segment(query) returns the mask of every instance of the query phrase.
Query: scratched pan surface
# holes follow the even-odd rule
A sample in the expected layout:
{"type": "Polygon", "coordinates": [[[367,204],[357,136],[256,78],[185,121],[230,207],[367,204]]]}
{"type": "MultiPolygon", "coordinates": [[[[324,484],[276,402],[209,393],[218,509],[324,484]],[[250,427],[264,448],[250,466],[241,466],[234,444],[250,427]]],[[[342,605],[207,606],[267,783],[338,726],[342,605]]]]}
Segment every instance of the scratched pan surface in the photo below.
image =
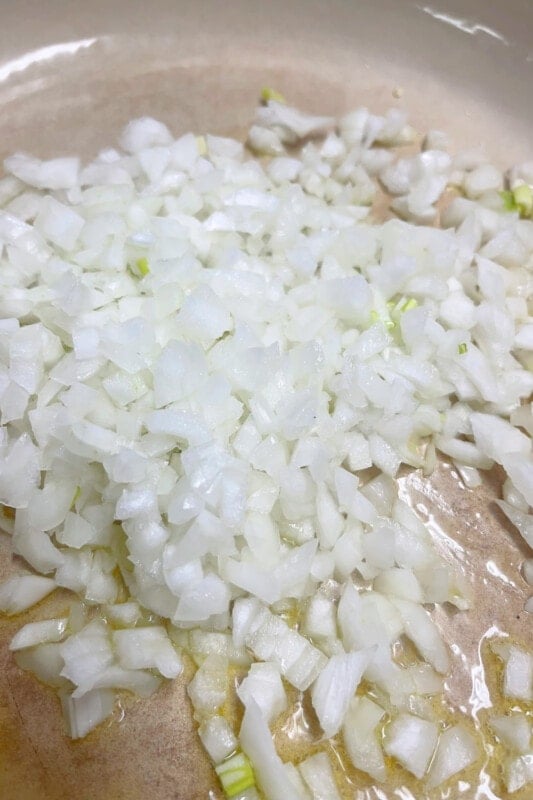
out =
{"type": "MultiPolygon", "coordinates": [[[[427,0],[430,6],[397,0],[346,1],[290,0],[198,0],[194,3],[171,0],[60,1],[0,1],[0,156],[23,149],[41,156],[70,153],[93,156],[100,147],[113,143],[124,123],[136,116],[149,114],[165,121],[176,134],[188,130],[240,134],[249,122],[261,85],[272,85],[306,109],[320,113],[340,113],[362,103],[379,112],[392,105],[408,108],[414,125],[448,130],[456,146],[481,146],[503,166],[532,155],[533,95],[533,5],[527,0],[508,0],[503,4],[458,0],[427,0]],[[392,95],[399,86],[404,92],[399,100],[392,95]]],[[[0,622],[0,799],[5,800],[132,800],[205,800],[219,797],[215,777],[197,741],[182,681],[169,684],[148,701],[127,702],[126,709],[83,741],[72,743],[65,737],[57,698],[12,663],[6,645],[22,622],[66,610],[70,601],[65,593],[23,617],[0,622]]],[[[441,613],[439,621],[449,642],[458,646],[448,690],[454,702],[470,707],[471,670],[479,667],[478,641],[493,625],[523,642],[533,642],[532,623],[522,609],[527,589],[518,572],[525,553],[513,532],[505,527],[493,504],[499,476],[493,473],[478,491],[467,491],[451,469],[443,463],[429,481],[413,473],[401,487],[447,552],[469,577],[477,598],[476,611],[459,619],[441,613]]],[[[10,560],[7,537],[1,536],[0,578],[21,568],[10,560]]],[[[491,797],[473,786],[460,797],[491,797]]]]}

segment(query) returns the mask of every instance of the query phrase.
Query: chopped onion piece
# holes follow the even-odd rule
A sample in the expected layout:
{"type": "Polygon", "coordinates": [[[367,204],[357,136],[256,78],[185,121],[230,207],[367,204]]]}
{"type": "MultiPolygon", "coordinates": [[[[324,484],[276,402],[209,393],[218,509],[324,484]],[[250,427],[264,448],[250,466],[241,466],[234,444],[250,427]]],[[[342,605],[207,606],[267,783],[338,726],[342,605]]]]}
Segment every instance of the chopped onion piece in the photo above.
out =
{"type": "Polygon", "coordinates": [[[9,578],[0,585],[0,610],[8,614],[16,614],[26,610],[41,600],[53,591],[58,586],[53,579],[36,575],[26,575],[9,578]]]}
{"type": "Polygon", "coordinates": [[[505,696],[512,697],[528,701],[533,700],[533,655],[524,651],[517,647],[511,646],[507,657],[504,674],[503,692],[505,696]]]}
{"type": "Polygon", "coordinates": [[[384,748],[388,755],[395,757],[404,767],[418,778],[422,778],[426,772],[436,747],[438,738],[438,728],[436,724],[408,714],[401,714],[387,726],[385,735],[384,748]]]}
{"type": "Polygon", "coordinates": [[[38,679],[47,685],[57,688],[64,688],[68,683],[67,679],[60,675],[64,662],[60,653],[61,643],[45,643],[29,649],[18,650],[15,654],[15,659],[20,668],[33,672],[38,679]]]}
{"type": "Polygon", "coordinates": [[[533,781],[533,751],[507,761],[504,766],[504,778],[507,789],[509,793],[513,793],[517,791],[533,781]]]}
{"type": "Polygon", "coordinates": [[[217,712],[225,704],[228,685],[228,678],[227,674],[228,664],[227,658],[219,655],[209,655],[199,668],[188,686],[187,691],[197,715],[201,717],[209,716],[217,712]]]}
{"type": "Polygon", "coordinates": [[[441,734],[428,779],[428,786],[434,787],[439,785],[452,776],[465,769],[477,760],[479,753],[474,737],[460,723],[446,730],[441,734]]]}
{"type": "Polygon", "coordinates": [[[287,697],[281,679],[278,667],[272,663],[258,663],[251,665],[247,675],[237,689],[237,694],[245,706],[252,698],[259,707],[263,715],[270,724],[288,707],[287,697]]]}
{"type": "Polygon", "coordinates": [[[27,624],[17,632],[11,641],[9,646],[10,650],[14,651],[49,642],[59,642],[64,637],[68,620],[67,618],[63,618],[31,623],[27,624]]]}
{"type": "Polygon", "coordinates": [[[326,664],[327,659],[319,650],[311,645],[305,638],[295,631],[290,629],[283,620],[272,614],[267,614],[259,627],[249,634],[245,642],[258,660],[272,661],[277,664],[283,677],[298,689],[303,691],[308,688],[326,664]]]}
{"type": "Polygon", "coordinates": [[[405,626],[405,633],[415,645],[422,656],[439,672],[444,674],[448,671],[450,664],[448,652],[437,628],[423,607],[404,600],[396,600],[395,604],[399,611],[405,626]]]}
{"type": "Polygon", "coordinates": [[[379,737],[376,728],[386,712],[366,696],[353,698],[351,702],[343,723],[343,738],[347,753],[355,768],[367,773],[376,780],[381,782],[386,779],[386,769],[379,737]]]}
{"type": "Polygon", "coordinates": [[[380,593],[416,603],[422,603],[424,599],[423,593],[418,580],[412,570],[393,567],[382,572],[377,576],[374,582],[374,588],[380,593]]]}
{"type": "Polygon", "coordinates": [[[130,601],[128,602],[120,603],[107,606],[106,611],[107,619],[116,626],[130,627],[135,625],[141,617],[141,610],[138,603],[134,601],[130,601]]]}
{"type": "Polygon", "coordinates": [[[520,713],[515,713],[509,716],[490,717],[490,725],[496,735],[500,741],[513,750],[519,753],[525,753],[529,750],[532,733],[532,727],[530,722],[524,714],[520,713]]]}
{"type": "Polygon", "coordinates": [[[164,628],[160,626],[115,631],[112,636],[118,659],[121,666],[127,669],[137,670],[151,668],[157,669],[161,675],[167,678],[175,678],[182,672],[183,666],[181,661],[170,641],[164,628]]]}
{"type": "Polygon", "coordinates": [[[515,527],[530,547],[533,549],[533,515],[527,514],[514,507],[502,500],[496,500],[497,504],[506,516],[515,527]]]}
{"type": "Polygon", "coordinates": [[[61,674],[77,686],[84,685],[94,679],[113,663],[114,658],[107,628],[104,623],[96,620],[86,625],[80,632],[69,637],[61,646],[60,652],[64,660],[64,665],[61,674]]]}
{"type": "Polygon", "coordinates": [[[276,752],[268,725],[255,701],[251,699],[246,706],[239,736],[241,747],[252,763],[258,785],[268,800],[307,800],[306,796],[293,783],[288,781],[283,762],[276,752]]]}
{"type": "Polygon", "coordinates": [[[72,694],[73,699],[81,698],[93,689],[112,688],[127,690],[142,697],[149,697],[161,686],[161,680],[150,672],[142,670],[128,670],[113,664],[104,668],[98,673],[79,685],[72,694]]]}
{"type": "Polygon", "coordinates": [[[62,697],[63,713],[72,739],[84,738],[92,730],[113,713],[115,694],[111,689],[96,689],[87,693],[81,699],[66,695],[62,697]]]}
{"type": "Polygon", "coordinates": [[[340,800],[340,795],[336,785],[331,765],[328,757],[325,752],[321,752],[309,757],[299,764],[299,770],[305,782],[311,791],[313,797],[323,800],[340,800]]]}
{"type": "Polygon", "coordinates": [[[350,702],[365,670],[369,663],[372,655],[372,650],[346,653],[332,656],[315,681],[312,688],[312,702],[322,729],[327,738],[334,736],[341,727],[350,702]]]}
{"type": "Polygon", "coordinates": [[[309,790],[303,779],[303,778],[298,768],[293,765],[293,763],[289,762],[283,765],[288,782],[293,785],[298,793],[298,797],[306,798],[306,800],[311,800],[311,795],[309,790]]]}
{"type": "Polygon", "coordinates": [[[201,723],[198,730],[202,743],[214,764],[219,764],[237,749],[237,740],[227,720],[223,716],[217,715],[208,718],[201,723]]]}

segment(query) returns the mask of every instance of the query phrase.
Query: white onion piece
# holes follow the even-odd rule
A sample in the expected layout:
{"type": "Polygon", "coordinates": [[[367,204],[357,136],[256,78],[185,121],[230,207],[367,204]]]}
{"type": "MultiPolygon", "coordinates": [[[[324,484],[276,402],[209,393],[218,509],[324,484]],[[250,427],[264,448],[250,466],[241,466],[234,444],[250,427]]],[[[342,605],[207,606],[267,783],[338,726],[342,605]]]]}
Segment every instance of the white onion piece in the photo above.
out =
{"type": "Polygon", "coordinates": [[[197,629],[190,631],[188,639],[189,647],[197,663],[202,663],[205,658],[212,654],[222,655],[228,658],[230,663],[242,666],[250,666],[250,657],[243,646],[235,647],[230,634],[221,632],[211,631],[205,631],[197,629]]]}
{"type": "Polygon", "coordinates": [[[67,189],[76,186],[78,181],[79,159],[75,158],[60,158],[42,161],[23,154],[18,154],[5,159],[4,164],[6,171],[14,175],[26,184],[42,189],[67,189]]]}
{"type": "Polygon", "coordinates": [[[172,645],[164,628],[160,626],[114,631],[112,637],[118,660],[122,668],[134,670],[156,668],[165,678],[176,678],[183,669],[181,660],[172,645]]]}
{"type": "Polygon", "coordinates": [[[57,688],[63,688],[70,685],[66,678],[61,677],[60,673],[63,667],[64,662],[60,652],[61,643],[45,643],[29,649],[18,650],[15,655],[15,659],[18,665],[23,669],[33,672],[37,678],[45,684],[57,688]]]}
{"type": "Polygon", "coordinates": [[[533,465],[530,453],[525,454],[519,453],[511,453],[502,459],[502,465],[516,489],[521,493],[529,505],[533,506],[533,465]]]}
{"type": "Polygon", "coordinates": [[[262,618],[258,627],[246,637],[246,644],[258,660],[272,661],[277,664],[283,677],[298,689],[303,691],[309,687],[326,664],[327,659],[320,651],[309,643],[306,638],[290,628],[281,618],[267,612],[262,618]]]}
{"type": "Polygon", "coordinates": [[[185,586],[181,594],[176,611],[172,618],[176,622],[195,622],[206,620],[213,615],[222,614],[228,610],[231,595],[228,586],[217,575],[210,573],[199,580],[185,586]]]}
{"type": "Polygon", "coordinates": [[[107,606],[105,610],[107,619],[115,626],[128,628],[134,626],[140,618],[141,614],[141,610],[139,604],[134,601],[129,601],[124,603],[115,604],[107,606]]]}
{"type": "Polygon", "coordinates": [[[496,502],[506,516],[515,527],[530,547],[533,549],[533,516],[522,511],[501,500],[497,500],[496,502]]]}
{"type": "Polygon", "coordinates": [[[377,592],[369,592],[359,594],[351,582],[347,582],[338,607],[338,619],[345,648],[349,650],[358,649],[395,641],[403,633],[403,624],[399,613],[395,606],[389,599],[377,592]]]}
{"type": "Polygon", "coordinates": [[[71,738],[76,739],[84,737],[104,720],[112,714],[115,700],[115,693],[109,689],[95,689],[78,698],[66,694],[62,699],[63,711],[71,738]]]}
{"type": "Polygon", "coordinates": [[[314,640],[318,641],[336,638],[337,633],[336,610],[334,602],[326,596],[316,595],[310,599],[303,618],[300,629],[305,635],[314,640]]]}
{"type": "Polygon", "coordinates": [[[405,633],[415,645],[422,656],[439,672],[444,674],[448,671],[450,664],[448,651],[435,624],[423,607],[404,600],[395,600],[395,604],[399,611],[405,626],[405,633]]]}
{"type": "Polygon", "coordinates": [[[252,125],[248,132],[247,144],[253,152],[259,155],[267,155],[278,156],[286,151],[278,132],[269,129],[261,125],[252,125]]]}
{"type": "MultiPolygon", "coordinates": [[[[141,151],[149,147],[160,145],[169,145],[172,141],[172,137],[167,127],[162,123],[150,117],[144,117],[131,121],[123,131],[120,143],[124,150],[133,153],[141,151]]],[[[196,148],[195,144],[195,152],[197,153],[196,148]]]]}
{"type": "Polygon", "coordinates": [[[243,750],[253,764],[258,785],[268,800],[308,800],[292,782],[288,782],[283,763],[276,752],[268,725],[259,708],[254,700],[250,700],[246,706],[244,715],[239,734],[239,739],[243,750]]]}
{"type": "Polygon", "coordinates": [[[298,796],[307,800],[312,800],[312,796],[307,785],[306,785],[300,772],[291,762],[288,762],[283,765],[288,782],[293,785],[298,794],[298,796]]]}
{"type": "Polygon", "coordinates": [[[533,558],[525,559],[522,566],[522,572],[525,580],[529,586],[533,586],[533,558]]]}
{"type": "Polygon", "coordinates": [[[9,649],[13,651],[19,650],[48,642],[59,642],[64,637],[68,620],[66,617],[61,619],[53,619],[40,622],[28,623],[16,633],[9,645],[9,649]]]}
{"type": "Polygon", "coordinates": [[[512,697],[528,701],[533,700],[533,655],[522,650],[514,646],[510,646],[507,656],[504,673],[503,692],[506,697],[512,697]]]}
{"type": "Polygon", "coordinates": [[[333,655],[323,669],[313,685],[311,695],[313,705],[324,734],[329,738],[335,735],[341,727],[351,699],[372,656],[372,651],[361,651],[344,654],[333,655]]]}
{"type": "Polygon", "coordinates": [[[228,662],[226,657],[214,654],[207,657],[203,663],[198,669],[188,686],[187,691],[197,715],[202,717],[210,716],[218,711],[225,704],[228,685],[228,662]]]}
{"type": "Polygon", "coordinates": [[[86,545],[99,543],[97,531],[93,525],[82,517],[71,512],[68,512],[65,517],[63,527],[61,531],[57,536],[59,542],[73,548],[80,548],[86,545]]]}
{"type": "Polygon", "coordinates": [[[214,764],[220,763],[237,749],[237,740],[227,720],[223,716],[215,715],[203,721],[198,730],[200,738],[204,747],[214,764]]]}
{"type": "Polygon", "coordinates": [[[321,752],[309,757],[300,763],[298,768],[305,782],[311,791],[313,798],[321,798],[321,800],[340,800],[340,795],[336,785],[332,768],[328,756],[325,752],[321,752]]]}
{"type": "Polygon", "coordinates": [[[253,699],[269,724],[287,708],[288,702],[277,665],[267,662],[252,664],[246,676],[237,689],[237,693],[240,699],[245,706],[253,699]]]}
{"type": "Polygon", "coordinates": [[[269,614],[268,610],[261,604],[257,598],[238,598],[233,602],[232,617],[232,637],[234,646],[237,648],[243,647],[246,641],[247,636],[259,627],[269,614]]]}
{"type": "Polygon", "coordinates": [[[343,722],[343,738],[347,753],[355,768],[367,773],[376,780],[381,782],[386,779],[386,769],[382,750],[376,728],[386,712],[366,696],[353,698],[343,722]]]}
{"type": "Polygon", "coordinates": [[[79,684],[72,694],[73,698],[83,697],[89,691],[100,688],[113,688],[126,690],[145,698],[150,696],[161,686],[161,680],[149,671],[124,669],[117,665],[111,664],[84,682],[79,684]]]}
{"type": "Polygon", "coordinates": [[[434,787],[439,785],[452,776],[465,769],[476,761],[479,755],[478,748],[474,738],[462,725],[458,724],[446,730],[441,734],[428,778],[428,786],[434,787]]]}
{"type": "Polygon", "coordinates": [[[454,461],[454,465],[466,487],[470,489],[474,489],[482,485],[482,479],[478,470],[473,467],[464,465],[454,461]]]}
{"type": "Polygon", "coordinates": [[[524,714],[520,713],[515,713],[509,716],[490,717],[490,725],[496,735],[506,746],[519,753],[525,753],[529,750],[532,733],[532,727],[530,722],[524,714]]]}
{"type": "Polygon", "coordinates": [[[489,458],[502,463],[504,456],[510,453],[531,454],[531,442],[529,438],[506,421],[494,415],[474,413],[470,417],[470,422],[476,443],[489,458]]]}
{"type": "Polygon", "coordinates": [[[19,533],[16,527],[13,538],[13,551],[23,557],[33,568],[41,573],[46,575],[61,567],[64,561],[63,555],[59,549],[55,546],[46,532],[27,527],[19,533]]]}
{"type": "Polygon", "coordinates": [[[9,578],[0,585],[0,610],[8,614],[17,614],[29,608],[41,600],[53,591],[58,586],[53,579],[36,575],[24,575],[9,578]]]}
{"type": "Polygon", "coordinates": [[[443,692],[444,678],[433,670],[428,664],[415,664],[407,668],[406,672],[412,680],[416,694],[422,696],[429,695],[429,696],[438,694],[443,692]]]}
{"type": "Polygon", "coordinates": [[[380,593],[416,603],[422,603],[424,600],[424,596],[418,580],[412,570],[396,568],[393,567],[382,572],[376,577],[373,586],[380,593]]]}
{"type": "Polygon", "coordinates": [[[283,141],[293,142],[300,138],[320,133],[334,124],[334,119],[330,117],[320,117],[307,114],[274,100],[270,100],[265,107],[259,107],[256,111],[255,119],[258,124],[266,128],[279,129],[283,135],[283,141]]]}
{"type": "Polygon", "coordinates": [[[418,778],[422,778],[426,772],[436,747],[438,738],[438,728],[436,724],[408,714],[401,714],[387,726],[385,735],[384,748],[387,754],[397,759],[404,767],[418,778]]]}
{"type": "Polygon", "coordinates": [[[60,652],[64,660],[64,665],[61,674],[77,686],[84,685],[92,680],[113,663],[114,657],[107,627],[101,621],[92,621],[79,632],[69,637],[61,646],[60,652]]]}
{"type": "Polygon", "coordinates": [[[533,752],[529,752],[513,759],[509,759],[504,766],[504,778],[507,789],[509,793],[513,793],[517,791],[533,781],[533,752]]]}

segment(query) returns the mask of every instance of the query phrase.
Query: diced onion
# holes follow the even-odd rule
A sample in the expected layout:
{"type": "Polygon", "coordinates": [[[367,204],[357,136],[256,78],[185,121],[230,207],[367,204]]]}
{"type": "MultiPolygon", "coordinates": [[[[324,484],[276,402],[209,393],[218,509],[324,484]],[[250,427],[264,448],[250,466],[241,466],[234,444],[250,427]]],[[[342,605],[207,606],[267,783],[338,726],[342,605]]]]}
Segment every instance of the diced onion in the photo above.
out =
{"type": "Polygon", "coordinates": [[[268,800],[306,800],[305,796],[293,783],[288,781],[282,761],[276,752],[268,725],[259,708],[254,700],[250,700],[246,707],[239,735],[241,746],[253,765],[258,785],[268,800]]]}
{"type": "Polygon", "coordinates": [[[68,725],[71,738],[76,739],[84,737],[104,720],[112,714],[115,700],[115,693],[109,689],[94,689],[80,698],[65,695],[62,699],[64,713],[68,725]]]}
{"type": "Polygon", "coordinates": [[[386,777],[386,769],[382,750],[376,728],[386,712],[366,696],[353,698],[343,724],[343,738],[348,755],[355,768],[367,773],[378,781],[383,782],[386,777]]]}
{"type": "MultiPolygon", "coordinates": [[[[249,799],[339,798],[325,744],[297,767],[280,761],[268,726],[287,710],[290,691],[308,692],[326,739],[342,733],[351,764],[380,782],[387,778],[383,750],[416,776],[436,786],[477,761],[477,744],[463,723],[440,727],[430,698],[443,694],[453,659],[427,605],[448,603],[465,612],[473,600],[466,581],[436,549],[427,527],[403,497],[401,465],[431,473],[439,451],[451,459],[466,488],[475,492],[483,470],[501,464],[506,475],[499,507],[529,546],[533,546],[532,376],[531,269],[533,253],[533,167],[527,162],[505,174],[476,151],[449,156],[444,135],[430,131],[417,153],[392,150],[418,140],[402,109],[376,115],[362,107],[338,120],[293,109],[274,89],[265,89],[247,138],[252,159],[240,141],[190,132],[176,140],[164,124],[146,116],[128,123],[117,149],[106,149],[86,167],[76,158],[42,160],[18,153],[4,161],[8,177],[0,183],[0,517],[14,553],[40,574],[9,578],[0,585],[0,610],[12,615],[24,611],[61,586],[81,599],[66,618],[29,622],[10,642],[18,663],[60,691],[70,735],[79,739],[111,714],[117,689],[148,695],[182,672],[181,648],[191,655],[198,670],[187,687],[202,739],[227,793],[249,799]],[[224,717],[232,684],[245,707],[240,739],[224,717]],[[385,198],[394,217],[374,222],[372,212],[385,198]],[[441,204],[447,186],[464,195],[441,204]],[[399,663],[408,638],[413,661],[399,663]]],[[[506,748],[504,777],[511,793],[531,779],[526,723],[516,714],[493,719],[493,732],[506,748]]],[[[502,693],[512,702],[533,700],[533,655],[518,645],[499,640],[491,645],[504,662],[502,693]]],[[[528,561],[523,576],[532,583],[528,561]]]]}
{"type": "Polygon", "coordinates": [[[47,642],[58,642],[64,637],[68,620],[64,618],[62,619],[53,619],[40,622],[29,623],[17,632],[11,641],[9,646],[12,651],[20,650],[47,642]]]}
{"type": "Polygon", "coordinates": [[[49,594],[55,589],[57,585],[53,579],[36,575],[26,575],[22,576],[9,578],[0,585],[0,609],[8,614],[16,614],[26,610],[49,594]]]}
{"type": "Polygon", "coordinates": [[[432,787],[439,785],[452,776],[465,769],[476,761],[479,754],[477,746],[472,734],[459,724],[445,730],[441,735],[428,778],[428,785],[432,787]]]}
{"type": "Polygon", "coordinates": [[[227,720],[222,715],[215,715],[203,721],[199,727],[199,735],[203,745],[214,764],[218,764],[233,753],[237,748],[237,739],[227,720]]]}
{"type": "Polygon", "coordinates": [[[372,651],[360,651],[346,654],[333,655],[329,660],[314,683],[312,689],[312,702],[323,731],[327,738],[334,736],[341,727],[351,699],[372,656],[372,651]]]}
{"type": "Polygon", "coordinates": [[[496,735],[506,746],[519,753],[526,753],[529,749],[532,732],[531,724],[526,716],[520,713],[507,716],[492,717],[490,720],[490,725],[496,735]]]}
{"type": "Polygon", "coordinates": [[[426,772],[436,747],[438,738],[438,728],[435,723],[407,714],[401,714],[387,726],[384,748],[387,753],[397,759],[404,767],[418,778],[422,778],[426,772]]]}
{"type": "Polygon", "coordinates": [[[340,795],[336,785],[331,765],[328,757],[326,753],[322,752],[309,757],[299,764],[299,770],[305,782],[311,791],[313,797],[323,798],[323,800],[340,800],[340,795]]]}

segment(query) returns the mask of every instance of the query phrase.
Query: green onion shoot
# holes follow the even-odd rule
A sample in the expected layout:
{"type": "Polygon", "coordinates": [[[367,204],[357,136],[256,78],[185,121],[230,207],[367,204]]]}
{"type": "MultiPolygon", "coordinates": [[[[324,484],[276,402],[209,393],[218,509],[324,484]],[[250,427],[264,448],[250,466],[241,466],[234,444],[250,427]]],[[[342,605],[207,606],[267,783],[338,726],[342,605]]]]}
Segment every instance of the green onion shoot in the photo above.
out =
{"type": "Polygon", "coordinates": [[[404,313],[417,307],[418,305],[418,301],[414,298],[409,298],[403,304],[400,309],[400,313],[404,313]]]}
{"type": "Polygon", "coordinates": [[[200,135],[196,137],[197,148],[200,156],[205,156],[207,153],[207,142],[205,136],[200,135]]]}
{"type": "Polygon", "coordinates": [[[264,87],[261,91],[261,100],[265,103],[269,101],[275,101],[279,103],[286,104],[286,99],[281,93],[274,89],[270,87],[264,87]]]}
{"type": "Polygon", "coordinates": [[[135,277],[139,277],[143,278],[147,276],[150,272],[149,263],[147,257],[141,257],[136,260],[134,264],[130,262],[128,265],[128,269],[131,274],[135,277]]]}
{"type": "Polygon", "coordinates": [[[81,495],[81,486],[77,486],[72,499],[71,507],[72,509],[75,505],[75,504],[81,495]]]}
{"type": "Polygon", "coordinates": [[[515,204],[522,218],[530,218],[533,213],[533,189],[528,185],[524,184],[516,187],[512,192],[515,204]]]}
{"type": "Polygon", "coordinates": [[[237,753],[221,764],[214,768],[221,782],[226,796],[230,798],[242,792],[251,787],[255,786],[255,779],[251,764],[247,757],[242,753],[237,753]]]}
{"type": "Polygon", "coordinates": [[[533,190],[529,185],[521,184],[511,190],[507,190],[500,192],[500,197],[502,198],[504,210],[508,212],[518,212],[521,217],[526,219],[533,217],[533,190]]]}

